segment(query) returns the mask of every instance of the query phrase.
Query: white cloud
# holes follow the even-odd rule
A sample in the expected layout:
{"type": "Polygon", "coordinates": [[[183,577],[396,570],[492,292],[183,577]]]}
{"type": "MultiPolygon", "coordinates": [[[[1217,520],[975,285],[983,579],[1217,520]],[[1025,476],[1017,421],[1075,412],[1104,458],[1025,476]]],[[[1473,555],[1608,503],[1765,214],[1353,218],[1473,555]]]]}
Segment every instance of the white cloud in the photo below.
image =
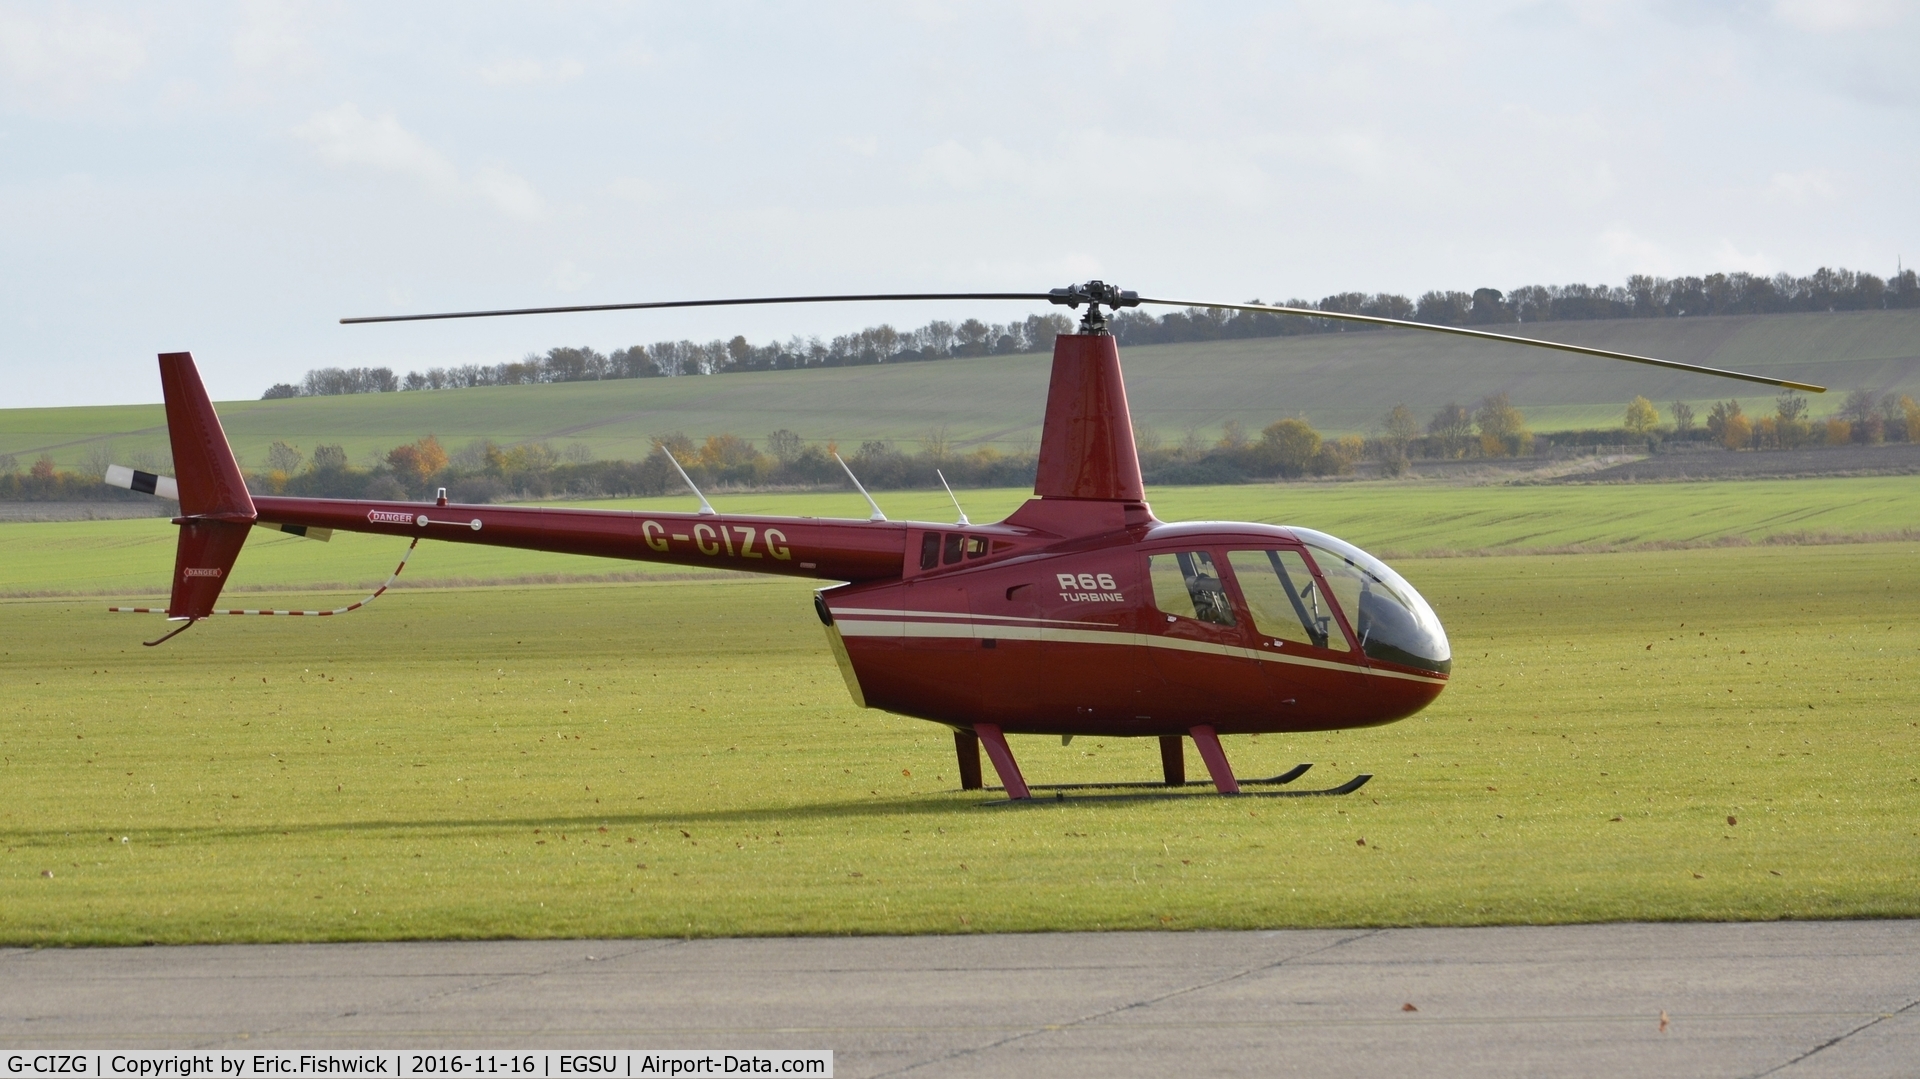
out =
{"type": "Polygon", "coordinates": [[[579,60],[569,59],[547,62],[525,57],[503,59],[483,67],[478,71],[482,80],[492,85],[519,86],[547,83],[565,83],[579,78],[585,73],[585,66],[579,60]]]}
{"type": "Polygon", "coordinates": [[[871,158],[877,155],[879,147],[879,139],[875,136],[870,135],[861,137],[846,136],[839,139],[837,144],[860,156],[871,158]]]}
{"type": "Polygon", "coordinates": [[[1796,203],[1830,200],[1838,193],[1834,173],[1825,169],[1813,169],[1792,173],[1777,173],[1771,179],[1767,188],[1768,195],[1772,200],[1796,203]]]}
{"type": "Polygon", "coordinates": [[[972,149],[955,140],[947,140],[922,152],[917,170],[922,178],[960,190],[973,191],[987,186],[1021,182],[1031,176],[1031,167],[1021,155],[992,140],[984,140],[972,149]]]}
{"type": "Polygon", "coordinates": [[[478,171],[473,182],[476,190],[497,208],[508,215],[525,220],[537,220],[545,216],[546,206],[544,199],[525,178],[495,166],[487,166],[478,171]]]}
{"type": "Polygon", "coordinates": [[[292,133],[311,145],[323,161],[336,166],[361,166],[411,177],[435,188],[453,188],[459,184],[458,170],[450,161],[406,129],[390,113],[370,119],[354,103],[347,103],[315,115],[292,133]]]}
{"type": "Polygon", "coordinates": [[[475,195],[507,215],[524,220],[542,219],[547,212],[546,202],[528,179],[498,166],[483,166],[470,181],[463,180],[458,166],[403,126],[391,113],[369,118],[352,102],[315,115],[292,132],[310,145],[324,162],[337,167],[361,167],[411,178],[438,195],[475,195]]]}
{"type": "Polygon", "coordinates": [[[1115,135],[1096,130],[1079,134],[1046,153],[1022,153],[989,138],[970,145],[949,139],[923,151],[913,171],[920,182],[971,193],[1010,189],[1034,198],[1060,196],[1217,198],[1243,206],[1263,196],[1270,187],[1267,175],[1247,148],[1232,143],[1140,135],[1115,135]]]}
{"type": "Polygon", "coordinates": [[[256,0],[243,6],[240,24],[233,34],[230,45],[236,63],[242,68],[270,72],[280,76],[309,74],[319,68],[319,59],[309,46],[296,9],[284,3],[256,0]]]}
{"type": "Polygon", "coordinates": [[[576,292],[594,280],[593,274],[580,268],[571,260],[565,260],[556,267],[550,279],[552,285],[556,290],[564,292],[576,292]]]}
{"type": "Polygon", "coordinates": [[[1911,5],[1897,0],[1777,0],[1774,6],[1775,17],[1796,28],[1828,33],[1883,28],[1901,23],[1912,10],[1911,5]]]}
{"type": "Polygon", "coordinates": [[[1605,261],[1612,264],[1621,274],[1642,273],[1669,275],[1682,271],[1680,265],[1664,245],[1640,235],[1622,226],[1614,226],[1601,232],[1596,239],[1596,244],[1605,261]]]}
{"type": "Polygon", "coordinates": [[[62,6],[55,8],[24,7],[0,9],[0,72],[30,104],[44,107],[74,104],[94,96],[104,85],[124,83],[136,76],[147,62],[147,48],[141,31],[129,21],[99,12],[62,6]]]}

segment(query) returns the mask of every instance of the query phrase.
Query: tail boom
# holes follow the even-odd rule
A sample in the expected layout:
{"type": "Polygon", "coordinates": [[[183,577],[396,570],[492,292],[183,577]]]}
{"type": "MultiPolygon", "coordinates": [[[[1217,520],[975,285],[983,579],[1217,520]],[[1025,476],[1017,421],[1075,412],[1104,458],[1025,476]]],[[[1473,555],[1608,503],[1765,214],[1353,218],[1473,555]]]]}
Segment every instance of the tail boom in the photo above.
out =
{"type": "Polygon", "coordinates": [[[720,569],[839,581],[859,581],[898,578],[902,573],[910,527],[907,523],[715,514],[649,514],[626,511],[345,500],[260,496],[253,500],[262,523],[408,537],[670,564],[689,568],[720,569]]]}

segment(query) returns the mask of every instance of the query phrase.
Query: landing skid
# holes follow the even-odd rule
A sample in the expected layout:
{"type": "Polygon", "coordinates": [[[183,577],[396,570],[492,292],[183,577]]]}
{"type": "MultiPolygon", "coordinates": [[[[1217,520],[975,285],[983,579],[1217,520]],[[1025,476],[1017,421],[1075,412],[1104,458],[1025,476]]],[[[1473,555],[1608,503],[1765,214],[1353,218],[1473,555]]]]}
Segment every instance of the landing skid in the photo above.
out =
{"type": "MultiPolygon", "coordinates": [[[[1211,780],[1192,780],[1177,784],[1147,781],[1137,782],[1084,783],[1070,784],[1030,784],[1029,789],[1035,791],[1062,791],[1116,789],[1172,789],[1182,787],[1209,787],[1213,785],[1211,780]]],[[[1243,786],[1260,785],[1285,785],[1299,778],[1313,766],[1309,763],[1303,763],[1279,775],[1262,779],[1242,779],[1237,781],[1243,786]]],[[[987,787],[986,790],[1004,790],[1004,787],[987,787]]]]}
{"type": "MultiPolygon", "coordinates": [[[[1030,791],[1053,791],[1055,801],[1066,800],[1066,792],[1099,791],[1133,792],[1142,793],[1078,794],[1074,800],[1099,800],[1104,801],[1184,798],[1193,796],[1174,792],[1189,787],[1208,787],[1214,785],[1209,781],[1193,781],[1170,787],[1164,783],[1130,782],[1043,785],[1030,785],[1030,791]]],[[[1370,774],[1359,774],[1337,787],[1316,789],[1255,791],[1242,790],[1233,796],[1252,798],[1270,798],[1336,796],[1350,794],[1360,789],[1374,777],[1370,774]]],[[[1241,786],[1280,786],[1296,780],[1310,768],[1311,764],[1302,764],[1280,775],[1263,779],[1239,780],[1241,786]]],[[[1025,799],[1010,798],[1004,801],[981,803],[989,806],[1008,805],[1035,800],[1030,797],[1025,799]]],[[[992,791],[1004,791],[1004,787],[987,787],[992,791]]]]}

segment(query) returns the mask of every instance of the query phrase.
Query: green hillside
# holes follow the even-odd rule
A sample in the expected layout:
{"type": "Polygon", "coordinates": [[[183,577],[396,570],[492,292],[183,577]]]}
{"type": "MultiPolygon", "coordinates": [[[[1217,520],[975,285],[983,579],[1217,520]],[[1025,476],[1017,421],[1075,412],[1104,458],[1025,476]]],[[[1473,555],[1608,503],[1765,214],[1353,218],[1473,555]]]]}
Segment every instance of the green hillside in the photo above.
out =
{"type": "MultiPolygon", "coordinates": [[[[782,426],[815,441],[889,439],[910,447],[942,426],[953,443],[1017,450],[1033,446],[1044,404],[1048,356],[1028,355],[883,366],[231,403],[219,406],[226,429],[243,461],[260,463],[271,440],[284,438],[305,450],[320,442],[340,442],[359,463],[431,431],[454,450],[475,438],[582,444],[598,458],[639,458],[647,453],[652,435],[680,431],[696,436],[728,431],[758,440],[782,426]]],[[[1365,432],[1392,404],[1407,403],[1423,416],[1451,399],[1468,404],[1487,394],[1507,391],[1538,431],[1617,424],[1627,400],[1642,393],[1662,405],[1681,397],[1697,405],[1733,395],[1764,411],[1772,395],[1766,388],[1609,361],[1430,334],[1393,331],[1132,348],[1122,354],[1136,422],[1172,442],[1191,430],[1210,439],[1231,418],[1255,430],[1281,416],[1303,415],[1327,433],[1365,432]]],[[[1815,402],[1815,416],[1834,411],[1849,388],[1920,393],[1920,310],[1843,313],[1530,324],[1517,332],[1575,343],[1824,383],[1838,390],[1815,402]]],[[[24,461],[45,451],[63,467],[75,465],[106,440],[119,461],[164,446],[163,411],[157,405],[0,410],[0,452],[24,461]]]]}
{"type": "MultiPolygon", "coordinates": [[[[1328,531],[1395,559],[1417,553],[1781,542],[1820,537],[1885,538],[1920,536],[1920,477],[1890,476],[1799,480],[1548,487],[1412,487],[1363,484],[1152,488],[1148,494],[1163,520],[1240,520],[1301,525],[1328,531]]],[[[0,524],[0,597],[63,594],[140,596],[163,590],[173,564],[177,530],[162,519],[0,524]]],[[[325,544],[273,532],[254,531],[234,572],[230,596],[256,588],[366,591],[384,578],[405,546],[395,537],[341,533],[325,544]]],[[[677,567],[450,543],[426,543],[414,556],[403,580],[407,585],[516,582],[604,578],[664,580],[688,574],[677,567]]],[[[865,503],[852,491],[716,493],[715,502],[728,513],[865,517],[865,503]]],[[[882,507],[896,520],[952,521],[954,512],[943,491],[878,492],[882,507]]],[[[999,520],[1031,495],[1026,489],[963,491],[964,506],[975,521],[999,520]]],[[[596,508],[690,512],[690,496],[584,503],[596,508]]]]}

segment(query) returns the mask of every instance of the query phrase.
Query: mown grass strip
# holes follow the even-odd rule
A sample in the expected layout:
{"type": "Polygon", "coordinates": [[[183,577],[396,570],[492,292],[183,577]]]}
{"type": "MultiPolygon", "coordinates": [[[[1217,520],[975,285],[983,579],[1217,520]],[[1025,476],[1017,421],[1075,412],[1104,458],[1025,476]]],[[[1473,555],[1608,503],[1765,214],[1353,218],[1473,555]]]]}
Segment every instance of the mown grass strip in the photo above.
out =
{"type": "MultiPolygon", "coordinates": [[[[1117,804],[1074,800],[996,811],[957,791],[944,729],[850,706],[801,587],[791,582],[679,583],[411,592],[347,621],[237,620],[203,626],[159,650],[138,647],[139,624],[69,600],[0,602],[0,716],[0,941],[13,944],[1234,927],[1918,916],[1920,899],[1920,544],[1408,561],[1401,566],[1441,611],[1457,650],[1455,683],[1427,713],[1385,729],[1228,740],[1241,774],[1269,774],[1311,760],[1317,776],[1378,775],[1355,797],[1269,802],[1198,797],[1117,804]]],[[[1068,782],[1156,775],[1151,741],[1016,739],[1030,780],[1068,782]]]]}

